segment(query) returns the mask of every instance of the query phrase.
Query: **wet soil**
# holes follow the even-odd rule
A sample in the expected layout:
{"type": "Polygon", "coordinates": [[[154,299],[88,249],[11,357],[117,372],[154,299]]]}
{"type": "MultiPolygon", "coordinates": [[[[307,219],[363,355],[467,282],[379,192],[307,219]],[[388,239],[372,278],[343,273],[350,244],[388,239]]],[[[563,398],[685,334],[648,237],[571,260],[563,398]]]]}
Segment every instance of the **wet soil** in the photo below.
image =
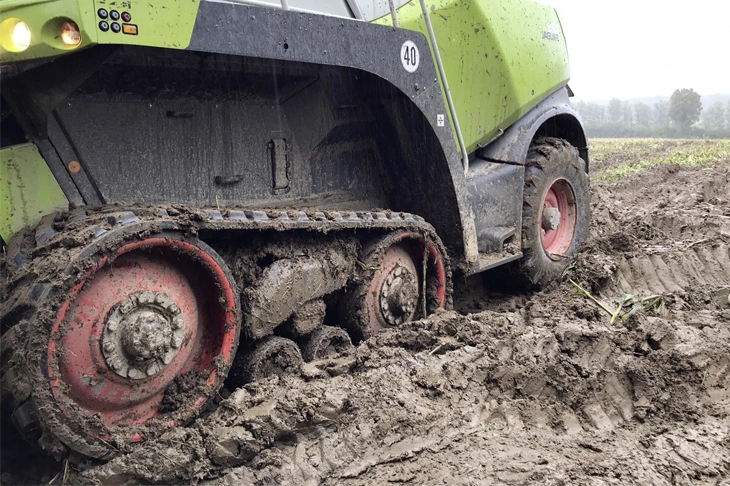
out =
{"type": "Polygon", "coordinates": [[[509,292],[492,274],[455,284],[455,309],[380,334],[360,344],[351,355],[306,366],[301,377],[275,377],[224,393],[219,407],[185,427],[170,432],[102,465],[70,466],[31,458],[24,465],[8,461],[17,445],[2,432],[3,483],[47,483],[58,474],[55,483],[94,484],[289,484],[293,485],[470,484],[729,484],[730,468],[730,188],[727,162],[698,168],[658,167],[612,184],[594,183],[592,236],[563,279],[540,293],[509,292]],[[628,293],[653,305],[610,325],[610,316],[577,290],[571,280],[613,309],[628,293]]]}

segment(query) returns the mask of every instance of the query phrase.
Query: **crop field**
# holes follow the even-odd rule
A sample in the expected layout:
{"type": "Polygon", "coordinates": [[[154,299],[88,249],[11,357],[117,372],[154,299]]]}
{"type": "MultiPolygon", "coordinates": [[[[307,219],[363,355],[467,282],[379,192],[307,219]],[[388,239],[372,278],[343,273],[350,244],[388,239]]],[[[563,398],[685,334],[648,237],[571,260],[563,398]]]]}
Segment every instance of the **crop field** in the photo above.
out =
{"type": "Polygon", "coordinates": [[[590,144],[593,173],[593,180],[597,182],[606,181],[616,181],[630,174],[662,165],[670,165],[674,164],[684,167],[692,167],[730,161],[730,139],[712,140],[678,140],[656,139],[593,139],[590,144]]]}

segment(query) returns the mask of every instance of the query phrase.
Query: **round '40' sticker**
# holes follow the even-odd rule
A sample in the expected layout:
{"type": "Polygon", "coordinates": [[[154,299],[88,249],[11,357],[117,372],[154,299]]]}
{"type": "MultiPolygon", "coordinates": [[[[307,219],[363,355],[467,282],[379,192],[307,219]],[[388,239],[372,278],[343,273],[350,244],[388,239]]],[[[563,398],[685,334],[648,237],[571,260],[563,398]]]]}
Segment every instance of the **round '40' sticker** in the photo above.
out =
{"type": "Polygon", "coordinates": [[[415,72],[418,69],[420,61],[420,56],[418,48],[413,41],[407,39],[403,44],[400,50],[400,59],[405,70],[411,73],[415,72]]]}

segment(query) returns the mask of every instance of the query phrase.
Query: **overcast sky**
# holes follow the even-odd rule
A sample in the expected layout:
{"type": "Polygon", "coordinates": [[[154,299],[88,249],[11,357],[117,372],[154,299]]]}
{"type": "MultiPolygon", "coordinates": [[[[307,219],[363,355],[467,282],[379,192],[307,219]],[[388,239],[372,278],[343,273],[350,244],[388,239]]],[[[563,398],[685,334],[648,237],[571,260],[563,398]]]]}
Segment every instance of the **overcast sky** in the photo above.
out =
{"type": "Polygon", "coordinates": [[[660,95],[669,96],[676,88],[691,88],[703,95],[716,94],[730,94],[730,0],[540,0],[558,9],[566,37],[570,56],[572,78],[570,85],[578,98],[588,100],[608,99],[614,97],[625,99],[660,95]]]}

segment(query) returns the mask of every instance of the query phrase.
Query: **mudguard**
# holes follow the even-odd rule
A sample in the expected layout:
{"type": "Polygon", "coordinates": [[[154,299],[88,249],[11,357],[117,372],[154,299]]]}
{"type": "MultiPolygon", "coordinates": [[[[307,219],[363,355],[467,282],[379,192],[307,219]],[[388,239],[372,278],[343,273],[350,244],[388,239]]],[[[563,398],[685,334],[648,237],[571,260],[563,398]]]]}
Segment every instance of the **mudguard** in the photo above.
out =
{"type": "Polygon", "coordinates": [[[578,149],[586,164],[586,170],[588,170],[588,154],[587,141],[583,124],[578,113],[570,105],[567,86],[561,88],[542,101],[522,118],[511,126],[499,137],[478,152],[478,157],[490,161],[524,165],[527,154],[532,141],[536,135],[551,136],[565,139],[578,149]]]}

